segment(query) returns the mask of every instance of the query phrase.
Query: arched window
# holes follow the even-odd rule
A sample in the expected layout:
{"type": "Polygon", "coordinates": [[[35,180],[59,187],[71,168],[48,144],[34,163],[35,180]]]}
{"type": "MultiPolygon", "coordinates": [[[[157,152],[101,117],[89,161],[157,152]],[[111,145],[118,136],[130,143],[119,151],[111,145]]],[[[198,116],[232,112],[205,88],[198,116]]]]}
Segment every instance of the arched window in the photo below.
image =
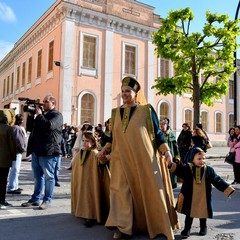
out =
{"type": "Polygon", "coordinates": [[[192,110],[188,109],[186,109],[185,112],[185,122],[188,123],[192,130],[193,127],[192,124],[193,121],[192,120],[192,110]]]}
{"type": "Polygon", "coordinates": [[[222,133],[222,113],[218,112],[215,114],[215,125],[216,133],[222,133]]]}
{"type": "Polygon", "coordinates": [[[159,118],[160,120],[164,118],[170,118],[169,110],[169,106],[168,103],[164,102],[163,101],[160,105],[160,114],[159,118]]]}
{"type": "Polygon", "coordinates": [[[91,94],[87,93],[88,94],[84,94],[81,99],[81,117],[80,124],[83,124],[84,121],[87,120],[92,124],[94,124],[94,98],[91,94]]]}
{"type": "Polygon", "coordinates": [[[202,111],[201,114],[201,121],[204,131],[205,129],[208,133],[208,112],[206,111],[202,111]]]}

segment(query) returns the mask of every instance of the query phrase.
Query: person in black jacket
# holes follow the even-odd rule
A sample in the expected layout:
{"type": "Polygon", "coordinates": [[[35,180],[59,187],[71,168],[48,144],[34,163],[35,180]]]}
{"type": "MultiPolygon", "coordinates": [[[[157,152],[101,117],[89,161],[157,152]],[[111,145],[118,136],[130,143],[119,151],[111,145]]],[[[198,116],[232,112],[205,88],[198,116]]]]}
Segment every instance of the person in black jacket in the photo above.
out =
{"type": "Polygon", "coordinates": [[[0,109],[0,209],[5,209],[13,205],[11,204],[6,201],[6,195],[7,179],[10,167],[12,166],[12,162],[15,161],[16,157],[16,143],[13,131],[12,125],[13,125],[15,120],[14,111],[10,109],[0,109]]]}
{"type": "Polygon", "coordinates": [[[208,141],[206,136],[203,131],[199,128],[195,128],[193,131],[192,136],[192,146],[196,147],[200,147],[204,152],[207,152],[207,145],[208,141]]]}
{"type": "Polygon", "coordinates": [[[56,164],[58,160],[61,156],[61,144],[62,136],[63,118],[62,114],[55,109],[56,103],[56,99],[51,95],[46,95],[43,101],[43,107],[44,113],[38,106],[36,109],[36,116],[34,122],[34,126],[28,141],[27,151],[27,155],[32,154],[32,168],[34,176],[35,182],[34,188],[34,192],[30,200],[22,204],[23,207],[35,206],[39,206],[39,209],[45,210],[50,206],[52,198],[55,183],[54,176],[54,172],[56,164]],[[45,192],[42,202],[40,206],[40,200],[44,186],[45,184],[45,192]]]}
{"type": "Polygon", "coordinates": [[[182,126],[182,132],[181,130],[180,134],[177,139],[177,142],[180,154],[181,160],[184,162],[185,157],[191,146],[192,133],[190,127],[188,123],[183,123],[182,126]]]}

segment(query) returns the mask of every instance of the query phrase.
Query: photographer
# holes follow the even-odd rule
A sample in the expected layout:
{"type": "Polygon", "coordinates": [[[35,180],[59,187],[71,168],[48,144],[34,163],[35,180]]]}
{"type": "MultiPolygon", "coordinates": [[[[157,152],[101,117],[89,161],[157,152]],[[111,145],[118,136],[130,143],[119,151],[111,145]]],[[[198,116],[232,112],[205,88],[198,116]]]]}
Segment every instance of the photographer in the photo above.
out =
{"type": "Polygon", "coordinates": [[[43,101],[43,113],[40,107],[36,107],[36,111],[33,129],[29,138],[27,149],[27,155],[32,154],[32,168],[34,176],[35,181],[34,192],[30,200],[22,204],[22,207],[39,206],[39,209],[45,210],[50,206],[52,198],[55,182],[54,177],[54,173],[55,167],[57,163],[61,157],[61,144],[62,134],[63,118],[62,114],[55,109],[56,103],[56,99],[51,95],[46,95],[43,101]],[[43,201],[40,206],[40,199],[45,184],[45,193],[43,199],[43,201]]]}

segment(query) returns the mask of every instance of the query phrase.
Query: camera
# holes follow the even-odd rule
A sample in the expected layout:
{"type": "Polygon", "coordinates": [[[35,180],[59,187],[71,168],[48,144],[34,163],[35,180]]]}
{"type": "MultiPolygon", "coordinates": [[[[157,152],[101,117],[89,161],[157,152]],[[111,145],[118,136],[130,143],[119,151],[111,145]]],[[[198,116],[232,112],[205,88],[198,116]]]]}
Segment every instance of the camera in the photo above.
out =
{"type": "Polygon", "coordinates": [[[37,100],[23,97],[22,98],[20,97],[17,99],[20,101],[25,101],[25,105],[23,106],[23,110],[24,112],[28,112],[32,114],[35,114],[36,112],[36,108],[39,107],[42,109],[42,107],[40,107],[44,104],[38,102],[37,100]]]}

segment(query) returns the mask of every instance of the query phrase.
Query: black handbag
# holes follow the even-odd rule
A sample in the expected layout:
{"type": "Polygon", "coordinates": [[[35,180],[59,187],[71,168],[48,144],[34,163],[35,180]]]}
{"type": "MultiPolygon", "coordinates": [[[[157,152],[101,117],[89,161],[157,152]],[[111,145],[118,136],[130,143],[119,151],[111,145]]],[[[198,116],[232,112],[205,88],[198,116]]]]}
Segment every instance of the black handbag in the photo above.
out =
{"type": "Polygon", "coordinates": [[[235,160],[235,152],[230,152],[226,155],[224,163],[225,162],[229,164],[233,164],[235,160]]]}

